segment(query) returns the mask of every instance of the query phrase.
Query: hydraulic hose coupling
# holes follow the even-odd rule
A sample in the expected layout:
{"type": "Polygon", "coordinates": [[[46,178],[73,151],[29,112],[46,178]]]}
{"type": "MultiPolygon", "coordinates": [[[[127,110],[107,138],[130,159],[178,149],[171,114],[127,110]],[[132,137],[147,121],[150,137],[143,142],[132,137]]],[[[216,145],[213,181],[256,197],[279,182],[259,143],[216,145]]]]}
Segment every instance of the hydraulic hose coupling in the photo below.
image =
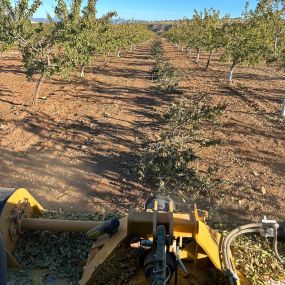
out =
{"type": "Polygon", "coordinates": [[[276,220],[268,220],[266,215],[262,221],[262,223],[263,227],[260,233],[261,235],[262,236],[266,238],[275,238],[273,237],[277,236],[277,232],[279,227],[279,225],[276,220]]]}
{"type": "Polygon", "coordinates": [[[260,234],[264,237],[267,238],[273,238],[273,250],[278,260],[283,264],[285,264],[285,260],[280,256],[278,249],[278,232],[279,224],[274,220],[267,220],[267,218],[265,216],[264,219],[262,221],[263,229],[260,234]]]}

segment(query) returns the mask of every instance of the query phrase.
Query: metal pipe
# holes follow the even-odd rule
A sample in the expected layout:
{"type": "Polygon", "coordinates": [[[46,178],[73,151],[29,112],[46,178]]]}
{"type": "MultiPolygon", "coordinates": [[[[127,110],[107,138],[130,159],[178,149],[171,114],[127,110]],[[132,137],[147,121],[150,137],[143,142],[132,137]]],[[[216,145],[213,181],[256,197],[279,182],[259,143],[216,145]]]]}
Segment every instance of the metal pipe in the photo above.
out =
{"type": "Polygon", "coordinates": [[[231,263],[229,259],[229,253],[231,242],[233,237],[235,238],[240,235],[242,234],[249,229],[254,229],[254,231],[256,231],[261,228],[263,227],[262,223],[251,223],[253,224],[249,224],[241,226],[235,229],[228,234],[225,238],[222,245],[222,253],[224,261],[226,268],[232,271],[233,269],[231,265],[231,263]]]}
{"type": "Polygon", "coordinates": [[[102,222],[96,221],[88,221],[66,220],[44,219],[29,218],[25,218],[21,220],[20,224],[20,228],[23,230],[34,230],[43,231],[64,232],[87,232],[92,229],[102,224],[102,222]]]}
{"type": "Polygon", "coordinates": [[[226,271],[229,275],[229,279],[230,285],[236,285],[237,283],[238,277],[236,274],[234,266],[231,262],[231,261],[229,257],[230,247],[233,241],[239,236],[243,234],[250,233],[260,232],[263,228],[263,224],[261,223],[254,223],[242,226],[241,226],[235,229],[228,234],[225,238],[222,245],[222,253],[226,271]]]}

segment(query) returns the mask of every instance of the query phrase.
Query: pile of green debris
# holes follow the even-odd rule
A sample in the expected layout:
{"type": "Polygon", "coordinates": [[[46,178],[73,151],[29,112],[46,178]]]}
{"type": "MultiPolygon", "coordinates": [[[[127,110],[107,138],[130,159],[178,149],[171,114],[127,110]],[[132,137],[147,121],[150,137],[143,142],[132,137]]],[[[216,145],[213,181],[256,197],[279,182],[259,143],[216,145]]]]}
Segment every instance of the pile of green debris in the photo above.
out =
{"type": "MultiPolygon", "coordinates": [[[[51,283],[55,280],[65,280],[68,285],[77,284],[82,275],[84,266],[89,252],[92,245],[92,240],[88,238],[85,233],[68,233],[48,232],[26,231],[19,240],[15,249],[12,254],[22,266],[22,270],[12,270],[8,273],[8,277],[12,284],[18,285],[33,284],[38,285],[51,283]]],[[[44,211],[43,219],[60,219],[73,220],[92,221],[107,220],[113,216],[103,216],[98,214],[82,213],[71,213],[59,211],[60,212],[44,211]]]]}
{"type": "MultiPolygon", "coordinates": [[[[279,280],[285,281],[285,269],[275,256],[272,250],[272,245],[261,237],[254,235],[249,236],[244,236],[240,238],[236,241],[232,247],[232,251],[235,258],[236,266],[237,269],[245,274],[248,280],[250,280],[250,284],[256,285],[279,284],[279,280]]],[[[285,251],[281,248],[285,244],[280,244],[280,253],[285,251]]]]}

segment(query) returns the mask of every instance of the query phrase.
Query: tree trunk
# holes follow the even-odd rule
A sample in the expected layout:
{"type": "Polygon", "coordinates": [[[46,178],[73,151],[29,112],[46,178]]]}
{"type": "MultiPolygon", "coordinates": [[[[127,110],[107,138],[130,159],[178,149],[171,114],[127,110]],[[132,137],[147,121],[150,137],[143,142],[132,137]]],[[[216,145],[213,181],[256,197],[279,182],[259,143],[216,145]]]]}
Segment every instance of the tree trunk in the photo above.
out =
{"type": "Polygon", "coordinates": [[[86,75],[84,73],[85,67],[83,64],[81,67],[80,73],[80,77],[84,78],[83,77],[86,75]]]}
{"type": "Polygon", "coordinates": [[[284,99],[282,108],[281,112],[281,116],[284,117],[285,117],[285,101],[284,99]]]}
{"type": "Polygon", "coordinates": [[[208,69],[210,64],[212,55],[212,51],[210,51],[210,52],[206,66],[206,71],[208,69]]]}
{"type": "Polygon", "coordinates": [[[47,58],[47,65],[50,66],[51,65],[50,56],[48,53],[47,58]]]}
{"type": "Polygon", "coordinates": [[[277,35],[275,38],[274,47],[274,56],[276,56],[277,52],[278,39],[277,35]]]}
{"type": "Polygon", "coordinates": [[[38,99],[40,92],[41,87],[44,82],[45,78],[45,74],[42,74],[42,75],[39,80],[37,84],[36,89],[34,94],[32,103],[33,105],[37,105],[38,101],[38,99]]]}
{"type": "Polygon", "coordinates": [[[228,78],[228,81],[231,83],[232,82],[234,69],[236,65],[235,61],[233,61],[230,71],[228,78]]]}
{"type": "Polygon", "coordinates": [[[200,60],[200,48],[197,49],[197,54],[196,63],[198,64],[200,60]]]}
{"type": "Polygon", "coordinates": [[[191,57],[192,53],[192,49],[190,48],[188,48],[188,56],[191,57]]]}

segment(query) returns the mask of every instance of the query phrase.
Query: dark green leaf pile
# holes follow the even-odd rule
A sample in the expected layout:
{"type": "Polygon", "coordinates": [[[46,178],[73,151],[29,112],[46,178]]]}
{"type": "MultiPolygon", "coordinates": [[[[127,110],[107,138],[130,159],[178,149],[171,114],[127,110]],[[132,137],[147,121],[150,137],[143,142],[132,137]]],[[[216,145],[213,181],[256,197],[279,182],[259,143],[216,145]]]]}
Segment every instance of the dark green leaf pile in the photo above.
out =
{"type": "MultiPolygon", "coordinates": [[[[22,271],[9,271],[9,278],[19,285],[32,284],[46,284],[48,279],[68,280],[72,284],[77,284],[80,279],[89,252],[91,248],[92,242],[84,233],[59,233],[30,231],[26,231],[19,240],[13,254],[16,259],[22,266],[22,271]]],[[[112,216],[104,217],[102,215],[87,213],[80,213],[56,212],[46,211],[43,218],[52,219],[85,220],[102,220],[110,218],[112,216]]]]}

